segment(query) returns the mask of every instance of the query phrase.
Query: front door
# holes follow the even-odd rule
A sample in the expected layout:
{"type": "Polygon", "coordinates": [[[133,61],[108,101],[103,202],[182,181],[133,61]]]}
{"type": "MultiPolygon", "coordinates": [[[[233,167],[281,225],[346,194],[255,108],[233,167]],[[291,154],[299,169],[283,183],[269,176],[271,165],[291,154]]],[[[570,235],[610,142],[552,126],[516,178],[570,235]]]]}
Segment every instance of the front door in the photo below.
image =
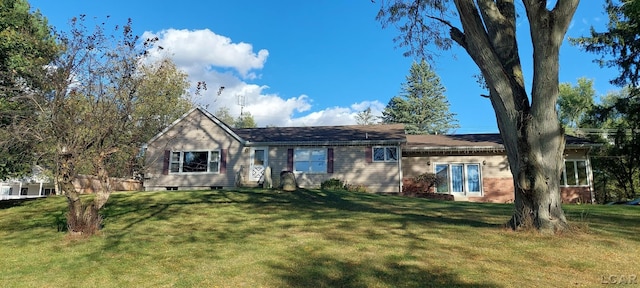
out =
{"type": "Polygon", "coordinates": [[[257,181],[259,182],[264,181],[264,171],[268,164],[268,155],[267,151],[268,151],[267,147],[251,147],[250,171],[249,180],[252,181],[257,181]]]}

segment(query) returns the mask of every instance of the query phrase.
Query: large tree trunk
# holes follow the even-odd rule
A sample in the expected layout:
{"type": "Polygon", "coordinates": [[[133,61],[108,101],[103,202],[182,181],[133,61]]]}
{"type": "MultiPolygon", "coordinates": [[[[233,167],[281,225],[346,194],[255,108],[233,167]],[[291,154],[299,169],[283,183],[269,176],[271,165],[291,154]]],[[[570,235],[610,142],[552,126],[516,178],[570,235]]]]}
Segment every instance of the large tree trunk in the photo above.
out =
{"type": "Polygon", "coordinates": [[[98,179],[100,180],[101,186],[96,192],[96,196],[94,200],[95,207],[99,210],[106,204],[109,198],[112,191],[111,183],[108,171],[105,166],[105,160],[111,153],[115,153],[116,149],[112,149],[114,150],[105,153],[101,153],[96,160],[96,170],[98,179]]]}
{"type": "Polygon", "coordinates": [[[58,169],[59,177],[59,184],[63,192],[67,199],[69,211],[66,216],[67,220],[67,228],[69,233],[73,235],[93,235],[99,231],[102,223],[102,219],[98,213],[99,208],[95,203],[87,204],[83,203],[79,193],[73,185],[73,181],[77,176],[75,169],[75,154],[64,151],[60,155],[60,160],[58,169]]]}
{"type": "Polygon", "coordinates": [[[515,208],[509,224],[513,229],[528,227],[551,233],[563,230],[568,227],[561,205],[561,198],[559,182],[564,163],[564,134],[558,120],[555,108],[558,95],[559,49],[579,0],[560,0],[552,11],[547,10],[544,1],[532,0],[523,0],[529,21],[534,53],[534,72],[531,98],[527,97],[518,51],[516,36],[516,13],[513,1],[500,1],[478,0],[477,4],[472,0],[454,0],[464,32],[455,28],[451,28],[451,38],[465,49],[480,69],[490,91],[490,99],[495,112],[499,129],[503,140],[514,182],[515,208]]]}

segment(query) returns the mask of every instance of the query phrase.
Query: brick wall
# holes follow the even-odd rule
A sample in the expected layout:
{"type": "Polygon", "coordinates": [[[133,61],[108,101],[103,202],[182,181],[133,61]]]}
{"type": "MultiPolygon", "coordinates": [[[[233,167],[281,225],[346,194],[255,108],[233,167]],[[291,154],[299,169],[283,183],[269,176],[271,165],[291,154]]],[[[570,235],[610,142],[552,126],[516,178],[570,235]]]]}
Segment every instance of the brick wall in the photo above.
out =
{"type": "MultiPolygon", "coordinates": [[[[514,197],[513,193],[514,189],[512,178],[483,178],[483,189],[484,193],[483,197],[468,197],[469,201],[478,202],[505,203],[510,203],[514,201],[514,197]]],[[[588,187],[561,187],[561,195],[563,203],[591,203],[591,193],[588,187]]]]}

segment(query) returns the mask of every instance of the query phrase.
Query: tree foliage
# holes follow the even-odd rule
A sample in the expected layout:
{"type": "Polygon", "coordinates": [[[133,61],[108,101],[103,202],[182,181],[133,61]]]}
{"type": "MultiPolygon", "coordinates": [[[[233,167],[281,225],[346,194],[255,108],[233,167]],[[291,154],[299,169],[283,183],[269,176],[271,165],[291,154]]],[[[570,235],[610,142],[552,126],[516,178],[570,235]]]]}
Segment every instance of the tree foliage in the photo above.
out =
{"type": "MultiPolygon", "coordinates": [[[[590,121],[592,126],[612,129],[616,131],[613,135],[609,134],[601,151],[595,163],[602,173],[601,178],[606,179],[615,179],[616,184],[623,192],[617,194],[618,198],[637,198],[640,172],[640,48],[640,1],[632,0],[623,0],[619,1],[605,0],[605,9],[609,17],[607,31],[599,32],[592,27],[589,36],[571,39],[572,42],[586,51],[601,55],[596,61],[602,66],[619,68],[620,74],[610,82],[624,88],[622,95],[610,96],[590,114],[590,121]]],[[[604,194],[605,198],[610,195],[604,194]]]]}
{"type": "Polygon", "coordinates": [[[16,138],[11,135],[22,127],[17,124],[32,120],[35,108],[25,98],[25,94],[29,89],[41,87],[46,64],[50,63],[58,50],[55,40],[47,21],[38,11],[31,12],[29,4],[24,0],[2,0],[0,4],[0,180],[9,177],[19,176],[29,172],[39,155],[31,153],[35,139],[16,138]]]}
{"type": "Polygon", "coordinates": [[[593,88],[593,80],[581,78],[578,81],[577,86],[573,87],[570,83],[560,83],[559,88],[558,109],[559,119],[564,128],[577,128],[585,121],[586,112],[592,110],[594,103],[595,91],[593,88]]]}
{"type": "Polygon", "coordinates": [[[258,127],[253,117],[250,112],[244,112],[236,118],[234,122],[234,127],[237,128],[254,128],[258,127]]]}
{"type": "Polygon", "coordinates": [[[220,107],[219,109],[214,112],[214,116],[227,125],[231,127],[235,126],[235,120],[231,114],[229,108],[227,107],[220,107]]]}
{"type": "Polygon", "coordinates": [[[258,126],[254,119],[250,112],[243,112],[242,114],[235,118],[231,115],[229,108],[223,106],[214,112],[214,116],[227,125],[234,128],[254,128],[258,126]]]}
{"type": "Polygon", "coordinates": [[[358,112],[355,116],[356,122],[359,125],[371,125],[376,124],[376,117],[372,114],[372,110],[371,107],[368,107],[362,111],[358,112]]]}
{"type": "Polygon", "coordinates": [[[556,110],[559,80],[559,50],[580,0],[557,0],[552,7],[547,8],[547,1],[529,0],[521,1],[530,28],[529,32],[533,51],[533,76],[531,89],[526,89],[518,47],[527,45],[516,40],[516,2],[509,0],[425,0],[381,0],[381,6],[377,18],[386,27],[392,25],[398,28],[400,34],[396,40],[402,46],[410,48],[407,53],[431,60],[430,46],[447,50],[453,42],[463,48],[479,68],[489,91],[488,97],[493,107],[514,180],[514,212],[508,224],[515,229],[532,226],[540,231],[552,233],[566,229],[568,225],[561,204],[559,177],[563,168],[564,136],[556,110]]]}
{"type": "Polygon", "coordinates": [[[138,84],[135,94],[135,104],[132,110],[132,118],[136,125],[131,125],[131,130],[132,139],[128,142],[132,144],[114,154],[109,166],[110,175],[117,177],[133,177],[144,170],[142,159],[138,157],[140,147],[158,133],[168,126],[194,106],[193,101],[187,92],[190,86],[187,74],[181,70],[169,59],[164,58],[146,61],[140,64],[136,73],[136,80],[138,84]]]}
{"type": "Polygon", "coordinates": [[[188,85],[185,75],[166,59],[155,63],[148,62],[146,50],[153,40],[141,42],[133,33],[131,21],[108,31],[106,22],[90,27],[84,15],[71,20],[69,32],[57,34],[57,42],[63,48],[48,66],[43,87],[30,87],[24,98],[35,108],[33,121],[15,122],[21,127],[11,136],[20,139],[35,139],[37,143],[30,152],[41,156],[37,163],[54,171],[57,185],[67,198],[69,206],[67,217],[68,228],[71,233],[90,235],[97,232],[101,225],[100,209],[106,204],[112,190],[110,175],[132,175],[125,171],[134,165],[136,154],[143,143],[191,106],[190,101],[184,97],[188,85]],[[97,176],[101,184],[94,198],[89,200],[82,198],[72,183],[81,172],[97,176]]]}
{"type": "Polygon", "coordinates": [[[621,74],[610,81],[611,83],[620,86],[630,85],[638,88],[640,79],[640,2],[636,0],[605,0],[605,10],[608,14],[609,20],[607,27],[607,31],[601,32],[596,31],[595,28],[591,27],[590,36],[569,39],[573,44],[579,46],[586,51],[601,55],[595,61],[602,66],[618,68],[621,74]]]}
{"type": "MultiPolygon", "coordinates": [[[[609,94],[609,99],[596,107],[590,112],[589,126],[607,129],[605,133],[600,133],[596,135],[603,140],[604,146],[597,150],[592,157],[594,158],[594,166],[597,170],[596,175],[606,187],[606,182],[615,182],[615,188],[607,191],[603,191],[601,196],[603,201],[613,200],[634,199],[639,196],[638,190],[640,186],[640,124],[640,115],[636,113],[640,98],[636,97],[629,97],[628,93],[609,94]]],[[[622,91],[629,91],[629,88],[622,91]]]]}
{"type": "Polygon", "coordinates": [[[451,130],[460,127],[454,117],[454,113],[449,112],[449,104],[444,93],[446,89],[441,83],[439,77],[423,59],[420,63],[414,62],[411,67],[405,82],[402,84],[400,95],[392,98],[382,113],[382,123],[404,123],[407,134],[445,134],[451,130]]]}

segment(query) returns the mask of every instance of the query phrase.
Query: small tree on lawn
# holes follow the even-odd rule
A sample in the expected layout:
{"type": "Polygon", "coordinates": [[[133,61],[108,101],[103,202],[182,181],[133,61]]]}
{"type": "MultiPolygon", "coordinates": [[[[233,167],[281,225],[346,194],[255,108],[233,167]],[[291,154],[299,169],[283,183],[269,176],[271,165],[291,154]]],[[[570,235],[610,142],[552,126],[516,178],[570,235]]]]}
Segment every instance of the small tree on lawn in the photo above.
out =
{"type": "Polygon", "coordinates": [[[68,201],[67,222],[70,234],[92,235],[100,229],[102,221],[99,211],[107,202],[112,190],[109,176],[109,165],[114,155],[139,144],[140,140],[136,132],[144,117],[139,117],[139,103],[149,103],[139,100],[145,96],[138,93],[141,85],[146,79],[139,74],[145,71],[140,69],[147,45],[139,43],[138,37],[133,35],[130,20],[126,25],[118,26],[115,30],[121,36],[111,35],[106,32],[104,23],[91,28],[85,26],[85,16],[72,19],[69,33],[60,34],[58,42],[65,49],[49,66],[47,86],[41,89],[31,91],[28,98],[37,110],[37,119],[32,124],[25,126],[39,141],[36,151],[46,156],[41,159],[52,164],[58,184],[68,201]],[[95,191],[95,197],[89,201],[82,198],[72,183],[81,169],[89,169],[101,182],[101,188],[95,191]]]}

